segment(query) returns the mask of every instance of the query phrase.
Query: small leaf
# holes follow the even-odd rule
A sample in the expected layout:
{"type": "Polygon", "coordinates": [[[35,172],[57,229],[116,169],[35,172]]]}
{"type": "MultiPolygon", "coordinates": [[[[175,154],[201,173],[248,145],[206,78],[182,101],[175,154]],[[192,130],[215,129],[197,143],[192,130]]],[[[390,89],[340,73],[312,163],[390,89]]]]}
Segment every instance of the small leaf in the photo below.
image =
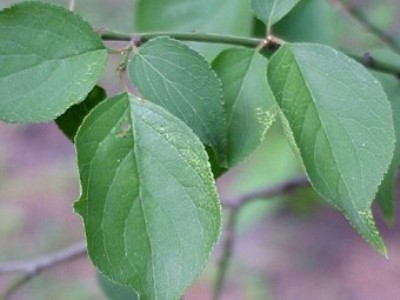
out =
{"type": "Polygon", "coordinates": [[[214,72],[202,56],[182,43],[168,38],[164,37],[149,41],[139,49],[128,65],[128,72],[133,83],[145,98],[165,108],[182,120],[198,135],[203,143],[212,147],[221,166],[226,165],[226,124],[223,109],[221,83],[214,72]]]}
{"type": "Polygon", "coordinates": [[[44,122],[52,120],[67,110],[67,108],[83,100],[99,79],[106,64],[107,52],[99,37],[88,24],[79,16],[63,8],[40,2],[25,2],[0,11],[0,86],[1,96],[0,103],[0,120],[11,122],[44,122]]]}
{"type": "MultiPolygon", "coordinates": [[[[137,29],[140,31],[168,31],[210,33],[230,35],[247,36],[251,34],[253,23],[251,10],[247,1],[239,0],[214,0],[210,1],[198,0],[176,0],[172,1],[158,0],[140,0],[136,9],[137,17],[137,29]]],[[[190,46],[204,55],[208,59],[212,60],[221,51],[228,47],[225,45],[212,45],[204,43],[190,43],[190,46]]]]}
{"type": "Polygon", "coordinates": [[[94,88],[88,95],[84,101],[80,103],[69,108],[64,114],[60,116],[55,120],[58,126],[63,133],[73,142],[77,131],[83,120],[89,113],[93,108],[106,98],[106,93],[104,89],[96,85],[94,88]]]}
{"type": "Polygon", "coordinates": [[[363,66],[332,48],[315,44],[292,44],[282,46],[271,59],[268,70],[268,78],[272,91],[288,122],[308,175],[315,189],[343,212],[360,234],[378,250],[385,254],[386,249],[373,221],[370,207],[385,172],[386,172],[393,155],[394,143],[394,132],[391,108],[381,85],[363,66]]]}
{"type": "Polygon", "coordinates": [[[292,10],[295,6],[300,0],[251,0],[251,4],[255,14],[257,18],[264,22],[267,26],[269,28],[281,19],[292,10]]]}
{"type": "Polygon", "coordinates": [[[121,94],[99,104],[84,121],[75,139],[82,190],[81,197],[74,207],[84,220],[88,245],[88,252],[94,264],[111,280],[130,287],[137,291],[140,299],[178,299],[203,268],[220,234],[221,224],[221,210],[207,155],[201,142],[185,124],[162,108],[150,102],[134,98],[126,94],[121,94]]]}
{"type": "Polygon", "coordinates": [[[239,48],[226,50],[219,55],[213,63],[213,67],[223,84],[224,98],[224,104],[226,113],[227,125],[228,155],[228,165],[232,166],[243,160],[257,148],[263,140],[266,132],[274,120],[276,111],[272,93],[269,88],[265,75],[267,68],[267,60],[257,52],[253,50],[239,48]]]}

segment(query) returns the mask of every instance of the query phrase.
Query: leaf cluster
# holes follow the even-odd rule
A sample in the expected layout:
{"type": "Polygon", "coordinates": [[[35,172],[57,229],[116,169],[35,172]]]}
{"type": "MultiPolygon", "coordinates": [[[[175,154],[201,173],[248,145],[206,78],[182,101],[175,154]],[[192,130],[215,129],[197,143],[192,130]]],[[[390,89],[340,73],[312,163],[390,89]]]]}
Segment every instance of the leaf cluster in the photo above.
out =
{"type": "MultiPolygon", "coordinates": [[[[75,145],[81,185],[81,195],[74,208],[84,221],[89,255],[96,267],[111,280],[134,289],[141,299],[178,299],[203,269],[221,233],[221,206],[215,184],[216,178],[248,157],[263,141],[267,131],[276,119],[280,120],[313,188],[330,203],[341,211],[362,237],[385,256],[386,248],[372,217],[371,206],[376,195],[388,222],[393,220],[393,181],[399,161],[399,152],[395,144],[399,134],[398,121],[393,122],[393,115],[399,111],[397,100],[391,97],[389,101],[382,85],[364,66],[334,48],[316,43],[294,43],[284,42],[272,35],[274,26],[292,10],[307,5],[298,0],[252,0],[250,5],[245,1],[217,0],[206,6],[203,1],[171,1],[149,0],[139,1],[137,27],[139,31],[173,31],[184,40],[199,39],[195,34],[181,35],[193,30],[214,34],[213,44],[220,34],[252,36],[253,13],[262,23],[267,37],[258,47],[248,48],[223,45],[196,44],[180,41],[172,35],[130,42],[121,50],[123,61],[121,72],[126,71],[135,93],[125,91],[108,98],[104,89],[96,85],[101,77],[107,62],[108,50],[99,33],[78,15],[63,8],[40,2],[25,2],[0,11],[0,120],[12,123],[30,123],[56,121],[59,127],[75,145]],[[264,46],[273,50],[266,55],[261,51],[264,46]]],[[[398,81],[379,75],[379,79],[391,94],[398,93],[398,81]]]]}

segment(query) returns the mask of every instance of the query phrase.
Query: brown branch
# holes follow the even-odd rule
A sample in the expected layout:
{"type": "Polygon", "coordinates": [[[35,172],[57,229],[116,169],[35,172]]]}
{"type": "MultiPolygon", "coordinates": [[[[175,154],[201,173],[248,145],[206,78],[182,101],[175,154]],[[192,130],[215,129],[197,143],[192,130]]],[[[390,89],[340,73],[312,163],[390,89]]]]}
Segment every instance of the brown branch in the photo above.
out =
{"type": "Polygon", "coordinates": [[[346,5],[340,0],[333,1],[337,3],[342,7],[342,9],[346,12],[361,25],[367,30],[373,34],[377,37],[389,47],[396,52],[400,54],[400,42],[391,35],[375,25],[363,14],[359,8],[353,5],[346,5]]]}
{"type": "Polygon", "coordinates": [[[224,234],[225,234],[225,238],[224,243],[222,247],[223,251],[217,267],[217,275],[214,283],[213,296],[213,300],[219,300],[222,292],[225,279],[228,268],[232,254],[233,248],[235,241],[235,226],[237,222],[238,213],[238,209],[230,209],[229,212],[228,218],[224,234]]]}
{"type": "Polygon", "coordinates": [[[222,248],[222,254],[217,267],[217,273],[213,290],[213,299],[216,300],[220,299],[226,277],[227,269],[228,269],[235,242],[235,229],[239,213],[244,206],[249,203],[258,199],[269,199],[273,197],[290,193],[297,189],[311,185],[306,177],[296,177],[276,185],[247,193],[232,199],[229,201],[223,201],[224,207],[229,210],[228,218],[225,230],[225,239],[222,248]]]}
{"type": "Polygon", "coordinates": [[[356,60],[367,68],[383,73],[393,75],[397,78],[400,79],[400,67],[377,60],[371,53],[367,52],[366,52],[361,56],[359,56],[351,54],[346,54],[356,60]]]}
{"type": "Polygon", "coordinates": [[[270,187],[268,187],[250,192],[242,195],[235,198],[230,199],[230,201],[223,201],[225,207],[231,209],[235,209],[237,210],[249,202],[262,198],[263,199],[268,199],[280,195],[289,193],[297,189],[302,187],[309,186],[310,183],[306,177],[296,177],[283,182],[270,187]]]}
{"type": "Polygon", "coordinates": [[[9,262],[0,264],[0,275],[16,273],[23,273],[23,276],[7,288],[4,294],[0,298],[4,300],[7,299],[20,288],[31,279],[38,275],[42,272],[54,266],[68,262],[86,255],[87,252],[86,247],[86,242],[83,241],[76,244],[58,252],[45,256],[30,260],[13,262],[9,262]]]}
{"type": "MultiPolygon", "coordinates": [[[[289,193],[299,188],[308,186],[310,182],[304,177],[297,177],[274,186],[254,191],[248,193],[232,199],[223,206],[229,210],[229,216],[225,231],[225,240],[223,246],[223,252],[218,265],[217,275],[214,287],[213,299],[218,300],[222,292],[235,241],[235,227],[237,222],[237,218],[242,208],[248,203],[257,199],[264,198],[271,198],[280,195],[289,193]]],[[[81,242],[75,245],[50,255],[43,256],[35,259],[23,261],[11,262],[0,264],[0,275],[16,273],[21,273],[24,275],[14,283],[8,287],[4,294],[0,298],[3,300],[7,299],[18,290],[27,282],[44,271],[54,266],[68,262],[81,257],[87,254],[86,246],[86,242],[81,242]]]]}

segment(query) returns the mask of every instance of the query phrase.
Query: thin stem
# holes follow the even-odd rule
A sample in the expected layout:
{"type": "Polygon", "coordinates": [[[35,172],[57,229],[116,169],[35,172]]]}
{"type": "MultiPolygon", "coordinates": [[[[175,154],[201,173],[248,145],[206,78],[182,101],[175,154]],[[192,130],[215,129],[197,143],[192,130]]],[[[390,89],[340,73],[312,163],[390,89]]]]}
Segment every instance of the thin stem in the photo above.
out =
{"type": "Polygon", "coordinates": [[[121,52],[120,62],[117,68],[119,75],[120,82],[124,90],[128,92],[129,90],[128,85],[128,81],[126,72],[129,58],[130,54],[132,51],[134,46],[133,45],[131,41],[128,46],[124,48],[121,52]]]}
{"type": "Polygon", "coordinates": [[[309,186],[309,180],[305,177],[296,177],[277,184],[273,186],[257,190],[244,194],[232,199],[231,198],[229,202],[224,200],[224,207],[232,209],[237,208],[241,209],[244,205],[255,200],[260,199],[268,199],[280,195],[289,193],[299,188],[309,186]]]}
{"type": "Polygon", "coordinates": [[[243,207],[249,203],[258,199],[269,199],[279,195],[287,194],[297,189],[309,186],[309,182],[307,178],[303,177],[297,177],[273,186],[262,189],[249,192],[229,201],[224,201],[224,208],[229,209],[229,213],[225,231],[225,239],[222,248],[222,254],[218,264],[216,278],[213,290],[213,300],[219,300],[221,296],[226,278],[227,271],[229,267],[230,262],[236,237],[235,230],[237,222],[238,216],[243,207]]]}
{"type": "MultiPolygon", "coordinates": [[[[178,40],[208,43],[226,44],[253,48],[259,51],[262,49],[267,49],[273,52],[275,51],[285,42],[271,35],[266,38],[252,38],[236,36],[211,34],[197,33],[160,32],[144,33],[132,34],[113,31],[106,29],[97,30],[104,41],[130,41],[137,47],[151,39],[158,37],[167,36],[178,40]]],[[[367,68],[399,77],[400,72],[400,68],[394,65],[388,64],[374,58],[372,63],[370,59],[366,60],[364,56],[357,56],[353,54],[347,54],[361,63],[367,68]]],[[[118,50],[113,51],[118,53],[118,50]]]]}
{"type": "Polygon", "coordinates": [[[167,36],[178,40],[185,41],[201,42],[221,44],[226,44],[242,46],[249,47],[257,47],[264,39],[243,37],[227,35],[223,35],[200,33],[190,33],[168,32],[156,32],[144,33],[132,34],[113,31],[106,29],[100,33],[103,40],[116,41],[130,41],[135,39],[141,43],[144,43],[151,39],[158,37],[167,36]]]}
{"type": "Polygon", "coordinates": [[[6,300],[10,297],[26,283],[35,276],[33,275],[28,274],[23,276],[10,285],[6,290],[3,295],[0,296],[0,300],[6,300]]]}
{"type": "Polygon", "coordinates": [[[360,9],[353,5],[346,5],[341,2],[341,0],[335,0],[342,8],[345,11],[352,17],[367,30],[376,36],[389,47],[396,52],[400,53],[400,42],[398,41],[389,34],[382,29],[378,27],[373,23],[362,13],[360,9]]]}
{"type": "Polygon", "coordinates": [[[55,266],[61,264],[68,262],[86,255],[86,244],[83,240],[82,242],[76,244],[65,249],[50,255],[44,256],[31,260],[23,261],[11,262],[0,264],[0,275],[15,273],[23,273],[23,276],[11,285],[10,285],[2,296],[0,296],[0,299],[7,299],[18,290],[26,283],[39,274],[45,270],[55,266]]]}
{"type": "Polygon", "coordinates": [[[235,226],[236,226],[239,209],[233,208],[229,210],[229,214],[225,231],[225,238],[224,243],[222,247],[223,251],[217,267],[218,272],[216,278],[214,282],[213,296],[213,300],[217,300],[220,299],[223,290],[223,286],[225,281],[226,275],[229,265],[232,254],[235,241],[235,226]]]}

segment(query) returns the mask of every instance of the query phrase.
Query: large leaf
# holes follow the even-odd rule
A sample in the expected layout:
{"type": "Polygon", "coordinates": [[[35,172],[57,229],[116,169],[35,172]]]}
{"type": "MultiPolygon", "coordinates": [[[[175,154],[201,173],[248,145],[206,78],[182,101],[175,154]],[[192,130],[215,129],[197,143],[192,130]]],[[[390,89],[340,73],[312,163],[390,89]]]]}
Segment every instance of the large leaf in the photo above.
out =
{"type": "Polygon", "coordinates": [[[217,194],[207,155],[201,142],[185,124],[162,108],[148,101],[140,100],[125,94],[120,94],[98,105],[84,121],[75,139],[82,190],[81,197],[74,207],[84,220],[88,245],[88,253],[95,265],[110,279],[124,285],[130,286],[137,291],[141,299],[178,299],[203,268],[220,233],[221,212],[217,194]]]}
{"type": "Polygon", "coordinates": [[[265,75],[267,68],[267,61],[264,57],[254,50],[237,48],[226,50],[219,55],[213,63],[213,67],[223,84],[224,98],[224,103],[226,114],[227,123],[228,157],[228,164],[232,166],[243,160],[259,146],[263,140],[266,132],[274,120],[276,110],[275,109],[276,105],[266,79],[265,75]]]}
{"type": "MultiPolygon", "coordinates": [[[[238,0],[214,0],[210,1],[198,0],[140,0],[136,11],[137,15],[137,29],[140,31],[169,31],[192,32],[199,32],[236,35],[250,35],[252,28],[252,14],[248,1],[238,0]]],[[[222,50],[227,46],[220,45],[198,44],[192,44],[197,50],[206,55],[207,58],[212,59],[222,50]]]]}
{"type": "Polygon", "coordinates": [[[226,124],[222,104],[221,82],[206,61],[195,51],[180,42],[168,38],[162,37],[150,41],[140,48],[128,65],[129,74],[132,81],[144,98],[152,101],[165,108],[185,122],[200,138],[203,143],[212,147],[215,152],[220,165],[225,165],[226,157],[226,124]]]}
{"type": "Polygon", "coordinates": [[[284,17],[285,15],[289,13],[300,0],[251,0],[251,4],[253,8],[255,14],[257,18],[264,22],[267,26],[269,28],[274,24],[284,17]]]}
{"type": "Polygon", "coordinates": [[[88,24],[77,15],[63,8],[39,2],[25,2],[0,11],[0,85],[1,96],[0,103],[0,119],[9,122],[39,122],[50,121],[63,113],[68,107],[83,100],[94,86],[101,75],[106,63],[107,52],[99,37],[88,24]]]}
{"type": "Polygon", "coordinates": [[[88,95],[84,101],[71,107],[63,114],[56,119],[56,122],[61,131],[73,142],[77,131],[83,120],[89,113],[93,108],[106,98],[106,93],[104,89],[96,85],[88,95]]]}
{"type": "Polygon", "coordinates": [[[394,143],[394,132],[391,108],[381,85],[364,67],[346,56],[329,47],[315,44],[294,44],[282,46],[271,59],[268,70],[268,80],[278,103],[289,125],[308,175],[315,189],[342,210],[351,223],[361,234],[368,241],[378,250],[385,254],[386,249],[373,221],[370,206],[393,155],[394,143]]]}

